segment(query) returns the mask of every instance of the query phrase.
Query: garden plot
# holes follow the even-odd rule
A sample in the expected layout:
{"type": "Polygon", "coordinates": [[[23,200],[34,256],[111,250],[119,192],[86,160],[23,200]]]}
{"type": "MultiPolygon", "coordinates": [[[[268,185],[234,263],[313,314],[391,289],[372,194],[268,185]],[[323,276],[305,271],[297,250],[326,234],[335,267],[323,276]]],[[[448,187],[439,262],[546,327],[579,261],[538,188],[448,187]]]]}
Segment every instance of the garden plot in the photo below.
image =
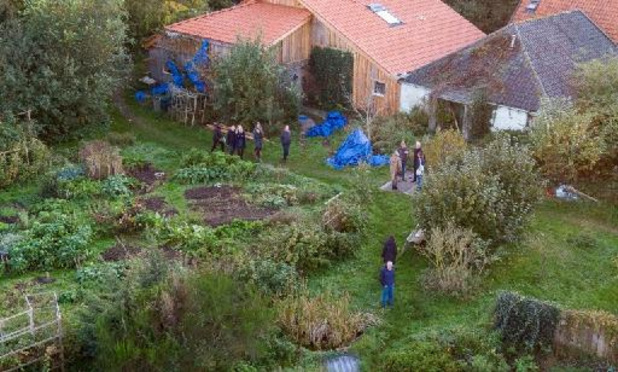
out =
{"type": "Polygon", "coordinates": [[[165,178],[165,173],[164,173],[157,169],[150,163],[146,163],[145,165],[129,169],[127,173],[134,178],[142,182],[145,186],[141,192],[145,193],[149,192],[156,187],[158,183],[162,182],[165,178]]]}
{"type": "Polygon", "coordinates": [[[178,212],[175,208],[168,205],[165,201],[163,197],[150,197],[146,198],[139,199],[139,203],[147,210],[154,212],[157,212],[163,216],[170,217],[178,214],[178,212]]]}
{"type": "Polygon", "coordinates": [[[107,250],[101,254],[102,259],[107,262],[114,262],[129,259],[138,254],[143,250],[139,247],[130,245],[126,245],[119,243],[111,247],[107,250]]]}
{"type": "Polygon", "coordinates": [[[274,209],[261,207],[247,203],[242,196],[239,188],[224,185],[219,187],[216,186],[195,188],[185,191],[185,197],[188,201],[191,209],[199,212],[203,215],[205,223],[214,227],[230,223],[235,220],[255,221],[264,219],[278,212],[274,209]]]}

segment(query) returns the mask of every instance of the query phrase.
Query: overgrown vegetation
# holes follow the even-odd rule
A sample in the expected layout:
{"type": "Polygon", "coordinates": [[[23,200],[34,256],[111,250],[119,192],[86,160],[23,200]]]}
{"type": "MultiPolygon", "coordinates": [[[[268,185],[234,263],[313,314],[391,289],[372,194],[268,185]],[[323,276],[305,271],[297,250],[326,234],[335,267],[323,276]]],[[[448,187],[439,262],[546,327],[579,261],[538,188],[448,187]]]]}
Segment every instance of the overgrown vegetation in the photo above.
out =
{"type": "Polygon", "coordinates": [[[5,188],[19,181],[24,181],[33,177],[39,174],[49,166],[51,162],[51,153],[45,144],[35,137],[30,125],[20,124],[9,124],[0,122],[0,188],[5,188]]]}
{"type": "Polygon", "coordinates": [[[449,161],[455,162],[455,163],[461,160],[467,149],[467,145],[466,141],[459,131],[452,130],[440,130],[432,137],[428,140],[424,141],[422,148],[425,155],[428,169],[438,169],[440,168],[449,161]]]}
{"type": "Polygon", "coordinates": [[[350,105],[349,96],[352,92],[353,58],[352,53],[331,48],[313,47],[309,59],[310,78],[305,84],[305,91],[308,92],[308,99],[309,103],[325,110],[342,109],[350,105]]]}
{"type": "Polygon", "coordinates": [[[483,90],[479,90],[473,96],[473,100],[470,106],[468,115],[469,137],[473,140],[480,140],[487,136],[491,131],[490,126],[494,108],[489,102],[487,91],[483,90]]]}
{"type": "Polygon", "coordinates": [[[427,131],[428,121],[428,116],[423,109],[416,107],[408,113],[398,113],[392,116],[378,117],[373,121],[372,126],[374,129],[372,137],[372,144],[374,149],[377,153],[390,154],[400,146],[401,141],[404,141],[411,149],[414,145],[415,141],[425,135],[427,131]]]}
{"type": "Polygon", "coordinates": [[[469,1],[465,0],[446,0],[445,2],[460,14],[486,33],[490,33],[506,25],[509,21],[519,2],[518,0],[473,0],[469,1]]]}

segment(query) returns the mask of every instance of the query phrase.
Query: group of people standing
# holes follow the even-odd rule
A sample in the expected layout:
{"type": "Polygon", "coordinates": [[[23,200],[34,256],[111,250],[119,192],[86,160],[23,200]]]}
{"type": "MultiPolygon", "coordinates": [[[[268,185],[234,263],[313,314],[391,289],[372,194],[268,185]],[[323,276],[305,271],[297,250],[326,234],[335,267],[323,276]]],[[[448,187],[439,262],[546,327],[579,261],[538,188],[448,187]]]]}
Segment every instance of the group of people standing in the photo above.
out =
{"type": "MultiPolygon", "coordinates": [[[[400,146],[390,157],[390,167],[391,185],[393,190],[397,190],[398,177],[401,173],[401,180],[406,182],[406,174],[407,164],[409,157],[409,151],[405,142],[402,139],[400,146]]],[[[425,156],[422,150],[421,142],[417,141],[413,153],[413,172],[412,183],[416,183],[417,190],[422,190],[423,178],[425,171],[425,156]]]]}
{"type": "MultiPolygon", "coordinates": [[[[242,125],[232,125],[228,127],[226,136],[223,135],[223,129],[220,123],[214,122],[214,128],[213,143],[211,148],[211,152],[220,147],[222,152],[225,152],[227,147],[227,152],[231,155],[238,155],[242,160],[247,142],[246,134],[242,125]]],[[[256,122],[252,134],[254,145],[254,155],[257,161],[261,162],[262,158],[262,152],[264,137],[264,132],[260,122],[256,122]]],[[[286,125],[280,136],[281,143],[283,151],[283,161],[286,162],[288,157],[291,143],[291,134],[289,126],[286,125]]]]}

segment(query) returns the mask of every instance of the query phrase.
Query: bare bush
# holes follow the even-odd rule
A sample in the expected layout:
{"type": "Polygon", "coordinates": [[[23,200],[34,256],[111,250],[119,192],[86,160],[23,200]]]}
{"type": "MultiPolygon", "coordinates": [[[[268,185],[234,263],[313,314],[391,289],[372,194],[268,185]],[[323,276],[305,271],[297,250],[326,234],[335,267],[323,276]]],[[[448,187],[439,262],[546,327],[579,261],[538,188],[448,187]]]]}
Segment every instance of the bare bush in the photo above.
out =
{"type": "Polygon", "coordinates": [[[96,140],[88,142],[83,146],[79,153],[80,160],[84,166],[87,176],[93,179],[104,179],[112,175],[117,175],[124,174],[122,163],[122,158],[117,147],[113,147],[108,142],[96,140]]]}
{"type": "Polygon", "coordinates": [[[473,287],[485,267],[491,261],[487,249],[488,245],[474,234],[471,229],[457,228],[453,223],[449,223],[443,228],[438,227],[432,228],[430,238],[426,246],[419,248],[420,253],[427,257],[433,267],[425,274],[424,283],[427,288],[441,291],[453,295],[459,296],[467,294],[473,287]]]}

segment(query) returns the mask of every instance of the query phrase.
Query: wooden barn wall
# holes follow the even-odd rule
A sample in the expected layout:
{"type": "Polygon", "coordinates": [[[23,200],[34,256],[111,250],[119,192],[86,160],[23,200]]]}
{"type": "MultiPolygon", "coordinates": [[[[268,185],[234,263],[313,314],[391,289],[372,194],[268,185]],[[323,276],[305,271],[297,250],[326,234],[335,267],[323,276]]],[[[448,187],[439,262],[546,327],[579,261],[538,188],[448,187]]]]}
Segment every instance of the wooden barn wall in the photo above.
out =
{"type": "Polygon", "coordinates": [[[374,101],[380,111],[381,114],[392,114],[399,111],[399,103],[400,88],[397,80],[392,77],[381,69],[362,53],[358,52],[351,42],[341,35],[327,27],[324,23],[314,17],[312,21],[312,46],[327,47],[348,51],[352,53],[354,58],[353,87],[353,99],[358,108],[364,108],[370,100],[374,86],[374,81],[385,83],[386,87],[386,94],[383,96],[373,96],[374,101]]]}
{"type": "Polygon", "coordinates": [[[279,5],[283,5],[288,6],[303,8],[303,5],[297,0],[263,0],[263,2],[279,5]]]}
{"type": "Polygon", "coordinates": [[[274,46],[277,50],[277,59],[279,63],[287,64],[308,60],[311,49],[311,23],[308,22],[292,33],[274,46]]]}

